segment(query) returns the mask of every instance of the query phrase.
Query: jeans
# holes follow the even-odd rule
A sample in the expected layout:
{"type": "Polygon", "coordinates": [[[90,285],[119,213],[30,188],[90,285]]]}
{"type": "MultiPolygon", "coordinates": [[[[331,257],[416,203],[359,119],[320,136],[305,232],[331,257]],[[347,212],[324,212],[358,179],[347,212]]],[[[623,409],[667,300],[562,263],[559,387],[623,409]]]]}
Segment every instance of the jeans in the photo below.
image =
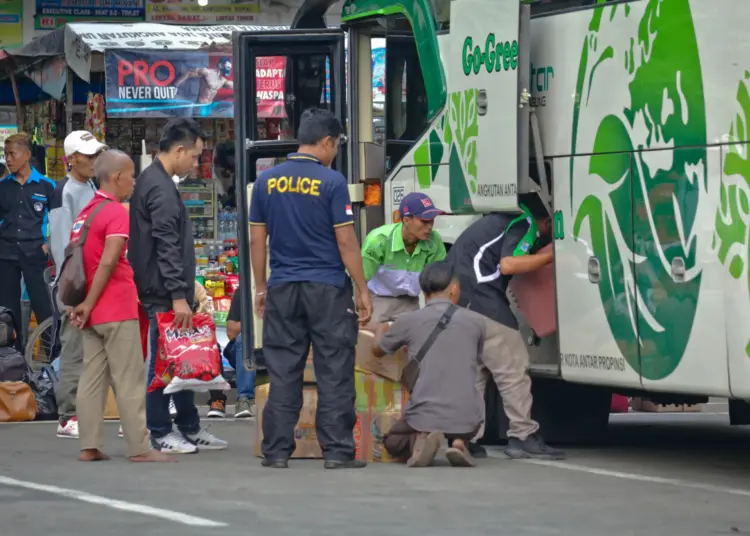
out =
{"type": "Polygon", "coordinates": [[[234,349],[235,355],[234,367],[235,365],[236,376],[237,398],[245,398],[254,399],[255,392],[256,370],[247,371],[244,365],[242,350],[242,336],[241,334],[236,337],[234,349]]]}
{"type": "MultiPolygon", "coordinates": [[[[165,395],[162,388],[152,392],[148,392],[146,396],[146,406],[147,426],[154,440],[165,436],[172,432],[172,421],[169,411],[169,400],[171,395],[178,413],[173,422],[183,435],[196,434],[200,431],[200,419],[198,411],[195,405],[194,392],[187,390],[179,391],[170,395],[165,395]]],[[[152,304],[143,304],[149,319],[149,333],[148,350],[149,356],[147,385],[150,385],[155,375],[155,367],[158,351],[158,338],[159,334],[156,313],[169,311],[169,307],[152,304]]]]}

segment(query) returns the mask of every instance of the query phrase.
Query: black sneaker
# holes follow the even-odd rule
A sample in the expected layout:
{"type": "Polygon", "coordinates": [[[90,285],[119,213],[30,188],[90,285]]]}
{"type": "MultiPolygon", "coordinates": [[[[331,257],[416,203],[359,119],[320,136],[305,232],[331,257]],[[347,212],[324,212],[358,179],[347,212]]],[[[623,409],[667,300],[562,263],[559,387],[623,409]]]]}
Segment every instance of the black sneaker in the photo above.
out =
{"type": "Polygon", "coordinates": [[[468,451],[474,458],[479,459],[487,458],[487,452],[485,448],[477,443],[469,442],[468,445],[468,451]]]}
{"type": "Polygon", "coordinates": [[[565,452],[548,446],[539,434],[534,434],[523,440],[516,438],[509,438],[508,444],[504,451],[507,456],[513,459],[529,459],[552,460],[561,460],[566,458],[565,452]]]}
{"type": "Polygon", "coordinates": [[[367,466],[367,462],[359,460],[350,460],[346,461],[332,460],[326,460],[324,463],[324,469],[359,469],[363,468],[367,466]]]}
{"type": "Polygon", "coordinates": [[[288,460],[284,459],[277,459],[263,458],[261,463],[263,467],[270,468],[280,469],[284,469],[288,468],[288,460]]]}

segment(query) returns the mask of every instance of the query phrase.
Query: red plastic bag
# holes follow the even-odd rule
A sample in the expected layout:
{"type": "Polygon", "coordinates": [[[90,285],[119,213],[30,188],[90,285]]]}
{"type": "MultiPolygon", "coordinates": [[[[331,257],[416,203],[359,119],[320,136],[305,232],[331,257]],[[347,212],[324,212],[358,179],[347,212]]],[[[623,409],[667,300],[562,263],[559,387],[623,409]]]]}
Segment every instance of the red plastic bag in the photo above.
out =
{"type": "Polygon", "coordinates": [[[221,361],[216,338],[214,321],[209,314],[197,314],[193,316],[193,328],[183,333],[174,327],[174,311],[165,313],[157,313],[156,317],[159,331],[159,351],[155,366],[155,376],[147,391],[151,392],[164,387],[164,393],[168,394],[183,390],[202,391],[231,389],[221,374],[221,361]]]}

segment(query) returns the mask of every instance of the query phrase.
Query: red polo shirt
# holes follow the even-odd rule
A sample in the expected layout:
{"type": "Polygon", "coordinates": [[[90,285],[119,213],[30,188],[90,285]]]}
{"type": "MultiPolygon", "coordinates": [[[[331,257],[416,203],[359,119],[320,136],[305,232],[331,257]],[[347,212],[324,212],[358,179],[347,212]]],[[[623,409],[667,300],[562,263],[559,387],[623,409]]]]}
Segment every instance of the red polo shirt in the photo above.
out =
{"type": "MultiPolygon", "coordinates": [[[[98,212],[93,219],[83,249],[83,258],[88,288],[90,289],[104,250],[105,242],[108,237],[129,237],[129,213],[116,199],[104,192],[98,190],[93,199],[81,212],[73,224],[71,235],[71,242],[78,238],[87,219],[96,206],[106,199],[111,201],[98,212]]],[[[117,266],[90,315],[89,325],[93,325],[139,319],[137,291],[134,281],[133,271],[126,258],[127,243],[123,248],[117,266]]]]}

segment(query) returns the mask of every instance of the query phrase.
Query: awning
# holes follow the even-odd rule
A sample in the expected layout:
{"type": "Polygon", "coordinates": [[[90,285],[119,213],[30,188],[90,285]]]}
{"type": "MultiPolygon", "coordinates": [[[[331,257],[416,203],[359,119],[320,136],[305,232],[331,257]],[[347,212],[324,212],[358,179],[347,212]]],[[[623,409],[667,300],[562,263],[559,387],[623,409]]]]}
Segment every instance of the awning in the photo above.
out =
{"type": "Polygon", "coordinates": [[[147,49],[196,50],[206,48],[213,48],[231,45],[231,34],[236,31],[258,31],[284,29],[289,27],[275,26],[238,25],[212,26],[184,26],[153,23],[114,24],[94,23],[72,23],[56,29],[20,48],[8,50],[7,55],[15,61],[15,67],[5,58],[0,57],[0,74],[7,76],[13,71],[27,71],[53,57],[64,57],[66,64],[83,80],[90,82],[91,56],[93,52],[103,52],[108,49],[147,49]]]}

